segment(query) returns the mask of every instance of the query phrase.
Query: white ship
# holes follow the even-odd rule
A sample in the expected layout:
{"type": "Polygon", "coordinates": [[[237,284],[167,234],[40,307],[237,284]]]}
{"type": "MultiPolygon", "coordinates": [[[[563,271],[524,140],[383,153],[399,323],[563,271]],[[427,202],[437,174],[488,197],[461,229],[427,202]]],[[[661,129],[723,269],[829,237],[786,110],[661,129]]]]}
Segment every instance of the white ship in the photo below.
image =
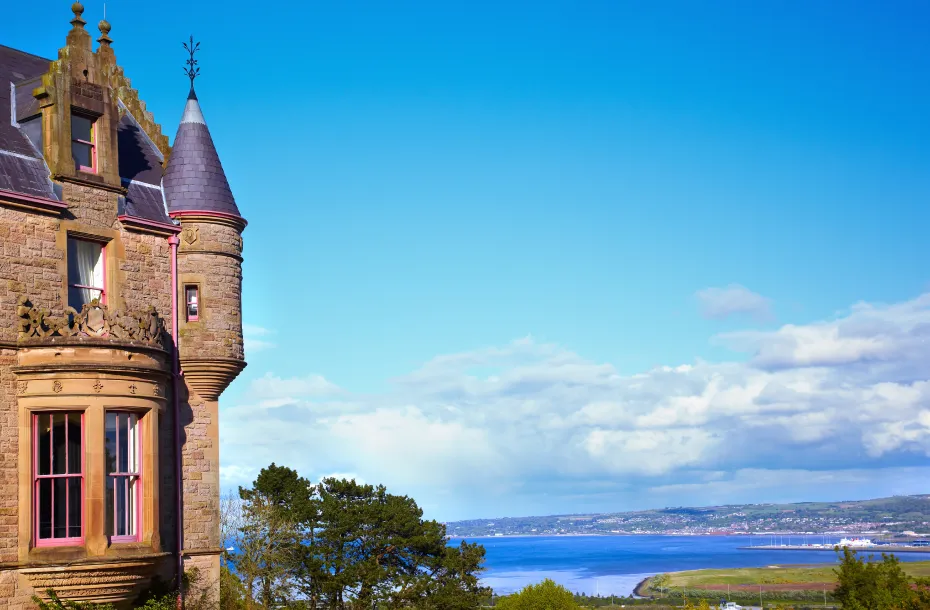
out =
{"type": "Polygon", "coordinates": [[[857,538],[842,538],[836,546],[842,547],[857,548],[871,547],[876,545],[869,539],[857,538]]]}

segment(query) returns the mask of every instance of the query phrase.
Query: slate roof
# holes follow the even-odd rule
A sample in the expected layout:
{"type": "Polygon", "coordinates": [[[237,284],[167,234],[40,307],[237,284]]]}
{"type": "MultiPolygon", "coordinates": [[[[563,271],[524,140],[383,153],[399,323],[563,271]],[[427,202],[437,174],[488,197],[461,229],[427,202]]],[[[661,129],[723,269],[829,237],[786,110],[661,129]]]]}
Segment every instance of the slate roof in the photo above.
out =
{"type": "Polygon", "coordinates": [[[57,199],[53,185],[49,178],[49,171],[41,156],[21,130],[14,123],[11,100],[21,97],[21,91],[16,88],[14,84],[33,79],[49,70],[50,60],[39,57],[0,45],[0,189],[50,199],[57,199]]]}
{"type": "Polygon", "coordinates": [[[117,142],[119,157],[119,171],[123,185],[128,188],[124,203],[120,208],[119,213],[165,223],[171,222],[166,212],[161,186],[163,155],[149,138],[133,117],[127,112],[121,119],[117,129],[117,142]]]}
{"type": "Polygon", "coordinates": [[[206,124],[195,91],[191,89],[166,168],[163,183],[166,201],[170,212],[195,211],[208,211],[240,216],[239,212],[208,128],[206,124]]]}
{"type": "MultiPolygon", "coordinates": [[[[38,79],[49,70],[50,60],[0,45],[0,189],[50,199],[60,199],[49,176],[49,170],[39,151],[33,146],[20,127],[14,124],[38,113],[38,103],[30,93],[39,83],[38,79]]],[[[163,156],[132,116],[126,111],[117,126],[117,143],[119,158],[119,172],[127,192],[126,198],[121,198],[119,213],[157,222],[171,223],[165,208],[161,185],[163,156]]]]}

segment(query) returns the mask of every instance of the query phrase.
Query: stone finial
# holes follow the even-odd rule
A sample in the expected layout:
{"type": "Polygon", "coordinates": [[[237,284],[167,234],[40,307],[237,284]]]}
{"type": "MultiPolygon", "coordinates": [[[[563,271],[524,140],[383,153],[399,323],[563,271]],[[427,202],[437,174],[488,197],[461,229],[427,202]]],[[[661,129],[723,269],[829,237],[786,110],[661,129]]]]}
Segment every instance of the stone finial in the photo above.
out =
{"type": "Polygon", "coordinates": [[[83,51],[90,51],[92,43],[90,35],[84,28],[86,22],[82,17],[84,10],[84,6],[79,2],[75,2],[71,7],[75,17],[70,22],[73,26],[67,37],[68,46],[79,49],[83,51]]]}
{"type": "Polygon", "coordinates": [[[104,19],[99,22],[98,26],[101,36],[98,40],[98,42],[100,45],[109,47],[112,43],[112,39],[108,35],[111,30],[111,26],[109,22],[104,19]]]}
{"type": "Polygon", "coordinates": [[[84,6],[79,2],[74,2],[71,8],[74,14],[74,18],[70,22],[75,29],[83,29],[86,22],[82,17],[84,10],[84,6]]]}

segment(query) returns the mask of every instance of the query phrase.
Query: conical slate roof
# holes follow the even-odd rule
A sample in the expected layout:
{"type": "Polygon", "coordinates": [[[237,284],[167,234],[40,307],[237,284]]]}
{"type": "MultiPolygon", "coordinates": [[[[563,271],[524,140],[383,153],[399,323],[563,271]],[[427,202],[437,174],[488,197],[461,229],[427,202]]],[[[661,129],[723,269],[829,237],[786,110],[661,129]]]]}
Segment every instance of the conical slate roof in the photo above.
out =
{"type": "Polygon", "coordinates": [[[169,213],[189,211],[212,212],[240,216],[217,152],[203,116],[196,94],[191,88],[163,179],[164,192],[169,213]]]}

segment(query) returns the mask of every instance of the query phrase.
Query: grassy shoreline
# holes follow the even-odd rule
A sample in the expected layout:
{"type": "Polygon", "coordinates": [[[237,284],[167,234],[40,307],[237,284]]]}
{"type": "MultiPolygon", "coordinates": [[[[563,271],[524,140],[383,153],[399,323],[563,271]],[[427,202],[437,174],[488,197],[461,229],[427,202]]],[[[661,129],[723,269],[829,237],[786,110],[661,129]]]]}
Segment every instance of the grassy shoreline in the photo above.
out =
{"type": "MultiPolygon", "coordinates": [[[[635,595],[643,597],[693,597],[718,598],[727,592],[735,599],[757,597],[761,588],[762,594],[775,600],[799,600],[829,597],[836,584],[836,563],[824,564],[777,565],[755,568],[707,569],[673,572],[667,573],[668,579],[657,589],[653,588],[659,575],[643,579],[634,590],[635,595]]],[[[900,565],[911,578],[930,576],[930,561],[917,562],[904,562],[900,565]]]]}

